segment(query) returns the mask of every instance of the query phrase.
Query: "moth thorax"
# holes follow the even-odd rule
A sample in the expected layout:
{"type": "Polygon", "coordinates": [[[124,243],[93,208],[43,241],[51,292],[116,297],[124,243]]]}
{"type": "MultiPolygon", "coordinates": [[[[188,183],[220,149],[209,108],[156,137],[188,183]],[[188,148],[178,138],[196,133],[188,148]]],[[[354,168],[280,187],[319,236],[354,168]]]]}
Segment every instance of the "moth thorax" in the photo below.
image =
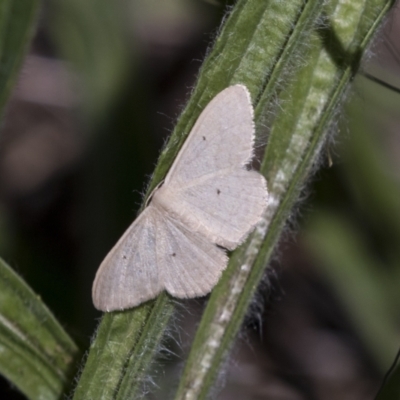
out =
{"type": "Polygon", "coordinates": [[[160,208],[168,212],[171,215],[178,216],[182,213],[179,210],[179,202],[176,202],[175,199],[176,197],[171,190],[164,186],[163,186],[155,191],[151,201],[153,205],[160,209],[160,208]]]}

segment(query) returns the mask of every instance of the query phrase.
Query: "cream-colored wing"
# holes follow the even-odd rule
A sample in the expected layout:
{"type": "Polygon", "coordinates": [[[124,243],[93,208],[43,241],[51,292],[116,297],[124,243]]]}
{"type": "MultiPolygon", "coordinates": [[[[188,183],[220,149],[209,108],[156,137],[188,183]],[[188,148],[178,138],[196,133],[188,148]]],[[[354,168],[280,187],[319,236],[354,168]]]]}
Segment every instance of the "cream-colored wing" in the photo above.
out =
{"type": "Polygon", "coordinates": [[[156,253],[157,242],[156,237],[157,228],[160,218],[158,210],[150,205],[139,216],[132,224],[105,258],[97,272],[92,291],[93,302],[97,309],[104,311],[120,310],[136,306],[154,297],[163,290],[163,284],[160,279],[157,262],[156,253]]]}
{"type": "Polygon", "coordinates": [[[222,272],[226,267],[228,259],[223,249],[219,248],[202,235],[198,234],[192,232],[180,223],[163,214],[164,220],[159,226],[157,233],[157,259],[160,277],[167,292],[176,297],[181,298],[191,298],[199,296],[203,296],[210,292],[218,281],[222,272]]]}
{"type": "Polygon", "coordinates": [[[205,108],[199,117],[180,151],[165,180],[165,186],[182,187],[187,184],[192,184],[193,181],[209,174],[214,174],[219,170],[243,167],[251,161],[253,155],[254,135],[253,110],[250,95],[246,87],[242,85],[235,85],[227,88],[215,96],[205,108]]]}
{"type": "Polygon", "coordinates": [[[184,190],[174,190],[167,186],[161,187],[153,196],[153,202],[160,205],[173,218],[178,220],[193,232],[203,235],[209,242],[217,244],[231,250],[235,248],[244,240],[260,219],[267,205],[267,197],[266,182],[262,175],[255,171],[249,171],[241,169],[234,169],[217,174],[201,182],[196,182],[192,185],[184,188],[184,190]]]}
{"type": "Polygon", "coordinates": [[[252,158],[254,139],[253,112],[248,91],[243,85],[235,85],[224,90],[211,101],[199,118],[166,178],[164,185],[154,193],[153,200],[168,212],[173,218],[178,219],[190,229],[202,234],[211,241],[232,250],[244,240],[260,219],[267,206],[267,191],[265,179],[258,172],[246,170],[246,166],[252,158]]]}

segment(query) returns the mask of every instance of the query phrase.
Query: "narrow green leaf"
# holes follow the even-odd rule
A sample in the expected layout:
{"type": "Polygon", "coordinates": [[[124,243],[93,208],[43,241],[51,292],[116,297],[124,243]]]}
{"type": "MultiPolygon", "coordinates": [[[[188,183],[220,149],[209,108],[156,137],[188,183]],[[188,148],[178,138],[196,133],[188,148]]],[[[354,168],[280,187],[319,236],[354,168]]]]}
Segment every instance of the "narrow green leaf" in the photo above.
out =
{"type": "Polygon", "coordinates": [[[69,384],[74,364],[79,354],[76,346],[41,300],[11,268],[6,265],[4,261],[0,259],[0,373],[8,379],[30,399],[58,399],[69,384]]]}

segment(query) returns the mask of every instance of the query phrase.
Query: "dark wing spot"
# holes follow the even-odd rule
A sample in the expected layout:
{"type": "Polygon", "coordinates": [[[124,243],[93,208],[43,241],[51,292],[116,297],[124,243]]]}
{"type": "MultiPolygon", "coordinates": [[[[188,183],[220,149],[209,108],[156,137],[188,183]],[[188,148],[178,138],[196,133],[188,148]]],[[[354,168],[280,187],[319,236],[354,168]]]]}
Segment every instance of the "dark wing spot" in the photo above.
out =
{"type": "Polygon", "coordinates": [[[126,259],[127,258],[124,254],[123,257],[123,259],[126,259]]]}
{"type": "Polygon", "coordinates": [[[218,188],[217,191],[218,196],[221,192],[218,188]]]}
{"type": "Polygon", "coordinates": [[[206,138],[206,137],[204,136],[202,137],[205,142],[206,138]]]}
{"type": "Polygon", "coordinates": [[[176,255],[176,253],[172,253],[172,257],[175,257],[176,255]]]}

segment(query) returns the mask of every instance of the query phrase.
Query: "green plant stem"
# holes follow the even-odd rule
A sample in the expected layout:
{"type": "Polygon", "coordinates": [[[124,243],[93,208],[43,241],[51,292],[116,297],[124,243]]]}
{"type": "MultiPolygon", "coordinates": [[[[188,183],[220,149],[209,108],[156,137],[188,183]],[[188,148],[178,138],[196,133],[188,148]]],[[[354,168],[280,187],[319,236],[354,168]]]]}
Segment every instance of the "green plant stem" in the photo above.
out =
{"type": "Polygon", "coordinates": [[[74,395],[74,399],[110,399],[114,398],[123,375],[126,363],[130,354],[139,340],[140,336],[153,307],[154,303],[147,303],[133,310],[105,314],[100,324],[95,340],[91,346],[84,370],[81,376],[74,395]]]}
{"type": "MultiPolygon", "coordinates": [[[[259,97],[271,74],[277,71],[276,65],[280,59],[293,27],[293,22],[301,18],[304,5],[302,0],[293,1],[283,7],[282,2],[277,0],[268,2],[242,1],[238,2],[217,39],[212,51],[204,63],[195,89],[187,106],[182,114],[166,147],[162,152],[147,194],[147,196],[164,177],[194,123],[203,109],[214,96],[225,87],[238,82],[245,83],[251,92],[254,100],[259,97]],[[261,49],[264,55],[260,57],[261,49]],[[267,42],[274,43],[266,46],[267,42]],[[275,37],[273,42],[270,37],[275,37]]],[[[162,294],[157,300],[125,312],[127,317],[123,320],[113,313],[104,317],[90,351],[86,365],[76,390],[74,399],[82,399],[93,398],[100,399],[121,398],[119,391],[129,398],[134,398],[140,394],[153,358],[159,348],[162,335],[168,325],[168,321],[174,307],[173,302],[167,294],[162,294]],[[108,359],[113,359],[117,366],[117,374],[109,374],[110,366],[108,359]],[[119,344],[118,353],[107,345],[107,339],[119,344]],[[108,335],[109,324],[115,327],[113,335],[108,335]],[[135,335],[135,340],[127,340],[131,335],[135,335]],[[149,310],[143,318],[143,309],[149,310]],[[142,319],[147,317],[147,323],[142,319]]],[[[314,11],[306,19],[302,19],[301,27],[303,31],[308,31],[315,15],[318,2],[308,2],[308,8],[314,11]]],[[[283,70],[285,66],[280,63],[278,69],[283,70]]]]}
{"type": "Polygon", "coordinates": [[[400,395],[400,366],[399,362],[400,354],[400,350],[399,350],[392,365],[387,372],[383,378],[382,385],[377,394],[374,400],[397,400],[400,395]]]}
{"type": "Polygon", "coordinates": [[[144,387],[151,382],[151,377],[148,378],[149,368],[155,356],[160,349],[162,340],[164,333],[164,327],[166,327],[170,319],[174,309],[174,304],[168,295],[164,293],[160,296],[147,320],[145,329],[140,336],[139,340],[132,353],[126,366],[118,392],[116,399],[123,400],[137,397],[141,394],[144,387]]]}

